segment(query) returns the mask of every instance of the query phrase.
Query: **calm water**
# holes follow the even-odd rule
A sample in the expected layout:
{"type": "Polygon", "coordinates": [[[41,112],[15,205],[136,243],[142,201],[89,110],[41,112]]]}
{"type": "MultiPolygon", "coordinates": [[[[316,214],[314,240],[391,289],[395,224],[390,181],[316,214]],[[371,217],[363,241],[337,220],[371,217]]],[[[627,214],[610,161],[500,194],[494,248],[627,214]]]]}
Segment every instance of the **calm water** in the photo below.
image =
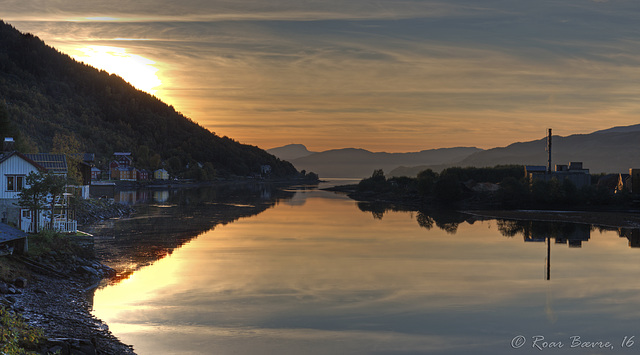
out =
{"type": "MultiPolygon", "coordinates": [[[[172,230],[169,239],[180,241],[166,244],[155,256],[140,259],[140,244],[109,260],[127,275],[95,292],[94,315],[108,323],[113,333],[141,354],[529,354],[533,353],[574,354],[640,353],[640,248],[629,247],[638,244],[634,232],[603,231],[587,226],[479,221],[460,216],[386,211],[380,207],[363,205],[333,193],[313,190],[293,190],[275,195],[253,190],[254,199],[234,204],[232,196],[222,196],[223,203],[201,199],[185,218],[186,203],[151,204],[135,221],[119,221],[104,226],[96,247],[107,249],[127,239],[128,229],[139,242],[146,235],[141,230],[165,219],[172,230]],[[250,213],[237,221],[217,225],[206,216],[229,204],[250,213]],[[572,335],[583,341],[603,341],[594,349],[572,348],[572,335]]],[[[157,228],[146,236],[162,239],[157,228]]]]}

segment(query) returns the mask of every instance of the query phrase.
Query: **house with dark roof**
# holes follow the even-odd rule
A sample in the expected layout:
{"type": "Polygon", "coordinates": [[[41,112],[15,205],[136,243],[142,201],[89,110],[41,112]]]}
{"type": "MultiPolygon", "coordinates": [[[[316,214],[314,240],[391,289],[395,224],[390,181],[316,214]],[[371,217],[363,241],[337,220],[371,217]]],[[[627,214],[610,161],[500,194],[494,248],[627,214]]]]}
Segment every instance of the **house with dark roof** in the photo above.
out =
{"type": "Polygon", "coordinates": [[[138,181],[146,181],[150,179],[151,174],[148,170],[144,169],[137,169],[136,172],[138,181]]]}
{"type": "Polygon", "coordinates": [[[136,181],[137,179],[137,170],[133,166],[133,160],[130,152],[114,152],[114,158],[109,165],[110,174],[109,174],[111,179],[117,180],[136,181]]]}
{"type": "Polygon", "coordinates": [[[19,199],[18,194],[26,187],[26,177],[32,172],[45,172],[48,170],[27,156],[15,151],[3,153],[0,157],[0,218],[3,223],[10,223],[20,227],[22,220],[22,212],[17,203],[19,199]]]}
{"type": "Polygon", "coordinates": [[[33,211],[25,208],[21,208],[18,204],[20,191],[28,187],[26,179],[29,174],[40,172],[66,176],[67,172],[66,157],[60,154],[23,154],[16,151],[6,150],[12,148],[11,144],[7,145],[5,139],[5,151],[0,154],[0,222],[16,226],[24,232],[31,232],[36,229],[34,221],[38,221],[39,229],[51,227],[57,230],[68,232],[77,231],[77,222],[69,217],[68,203],[66,194],[55,201],[51,201],[51,196],[47,202],[53,202],[53,209],[39,211],[38,218],[34,218],[33,211]]]}

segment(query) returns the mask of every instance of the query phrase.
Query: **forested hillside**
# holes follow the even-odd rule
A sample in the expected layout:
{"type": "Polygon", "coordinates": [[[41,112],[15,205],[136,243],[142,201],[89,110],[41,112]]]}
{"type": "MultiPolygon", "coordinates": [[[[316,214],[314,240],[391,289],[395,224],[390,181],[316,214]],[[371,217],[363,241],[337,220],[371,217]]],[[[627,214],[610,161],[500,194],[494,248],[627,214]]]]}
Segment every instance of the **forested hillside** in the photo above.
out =
{"type": "Polygon", "coordinates": [[[59,52],[31,34],[23,34],[0,20],[0,110],[4,110],[10,121],[19,146],[24,150],[46,152],[52,149],[54,135],[74,137],[78,140],[82,151],[95,153],[98,159],[108,159],[115,151],[129,151],[141,157],[140,164],[151,169],[161,161],[168,162],[174,173],[186,174],[202,165],[213,166],[219,175],[246,175],[259,172],[261,165],[271,165],[273,176],[291,176],[297,173],[293,166],[254,146],[244,145],[226,137],[220,137],[182,115],[173,108],[154,97],[131,86],[121,78],[82,64],[59,52]]]}

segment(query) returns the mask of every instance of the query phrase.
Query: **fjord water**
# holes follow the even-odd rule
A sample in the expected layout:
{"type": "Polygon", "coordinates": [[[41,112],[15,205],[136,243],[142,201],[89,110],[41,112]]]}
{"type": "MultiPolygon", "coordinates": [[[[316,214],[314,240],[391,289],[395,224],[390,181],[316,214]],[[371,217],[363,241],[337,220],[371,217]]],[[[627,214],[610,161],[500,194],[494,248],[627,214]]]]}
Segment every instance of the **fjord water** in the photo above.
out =
{"type": "MultiPolygon", "coordinates": [[[[189,236],[181,232],[181,242],[155,260],[137,264],[125,277],[95,291],[94,314],[107,323],[113,333],[140,354],[527,354],[540,352],[540,348],[552,353],[612,353],[640,351],[640,248],[632,248],[634,238],[620,237],[620,232],[600,230],[587,226],[481,221],[467,216],[394,211],[355,202],[346,197],[319,190],[298,189],[274,200],[269,193],[272,203],[254,215],[210,228],[198,228],[189,236]],[[589,346],[589,350],[572,347],[576,345],[589,346]]],[[[172,211],[183,213],[179,203],[153,206],[164,213],[163,218],[171,220],[172,211]]],[[[126,227],[98,244],[126,238],[126,227]]],[[[144,227],[146,213],[153,216],[157,212],[146,212],[136,218],[144,227]]],[[[190,218],[182,216],[170,223],[190,223],[190,218]]],[[[121,220],[106,227],[116,230],[121,220]]]]}

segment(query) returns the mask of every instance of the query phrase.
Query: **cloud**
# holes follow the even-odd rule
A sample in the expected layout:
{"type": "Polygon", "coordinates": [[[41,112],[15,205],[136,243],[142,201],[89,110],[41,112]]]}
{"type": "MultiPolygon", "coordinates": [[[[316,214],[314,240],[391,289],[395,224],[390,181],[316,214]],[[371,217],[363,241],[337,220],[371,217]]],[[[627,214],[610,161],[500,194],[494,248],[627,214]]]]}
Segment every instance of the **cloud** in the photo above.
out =
{"type": "Polygon", "coordinates": [[[541,5],[523,1],[510,2],[486,1],[480,5],[474,1],[437,2],[431,1],[298,2],[219,1],[153,2],[117,2],[104,9],[99,4],[59,1],[37,10],[32,2],[8,2],[8,15],[35,20],[14,22],[19,29],[32,32],[65,52],[95,45],[125,48],[129,53],[153,60],[163,84],[155,94],[211,130],[254,144],[275,146],[274,140],[288,142],[293,132],[314,140],[310,133],[296,131],[300,125],[317,130],[316,121],[328,125],[318,132],[340,138],[351,124],[369,128],[378,134],[362,138],[363,146],[381,150],[385,146],[426,148],[420,132],[444,121],[454,123],[453,128],[482,125],[487,132],[514,132],[489,139],[469,135],[457,137],[438,130],[441,138],[429,144],[457,145],[472,141],[486,148],[508,144],[513,138],[523,140],[540,138],[540,125],[553,126],[559,134],[585,133],[610,126],[635,123],[635,115],[640,109],[637,100],[640,34],[633,15],[638,6],[627,2],[601,3],[574,1],[541,5]],[[270,122],[277,122],[266,136],[263,129],[270,122]],[[374,139],[380,146],[367,145],[364,139],[374,139]]]}

